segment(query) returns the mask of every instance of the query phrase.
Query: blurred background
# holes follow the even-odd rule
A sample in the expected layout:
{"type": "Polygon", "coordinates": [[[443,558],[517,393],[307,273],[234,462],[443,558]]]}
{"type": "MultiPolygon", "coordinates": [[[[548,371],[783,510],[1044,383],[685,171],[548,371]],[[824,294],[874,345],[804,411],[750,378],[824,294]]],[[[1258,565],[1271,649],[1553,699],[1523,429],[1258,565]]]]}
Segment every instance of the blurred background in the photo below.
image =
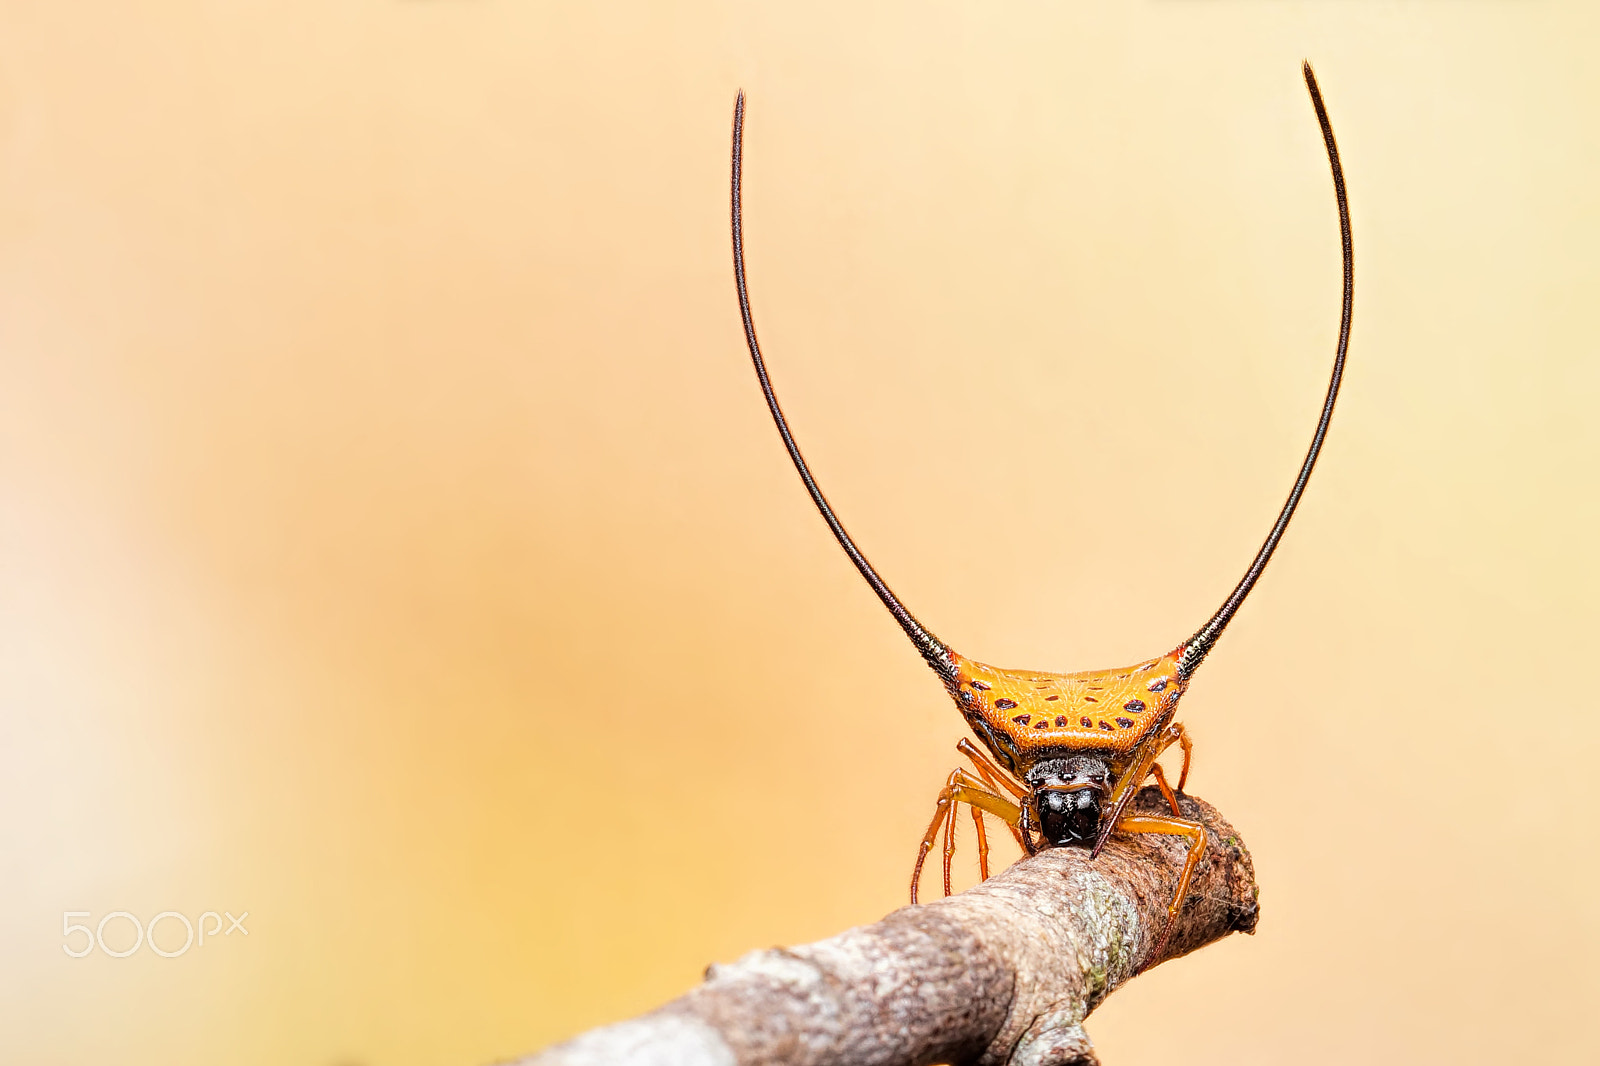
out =
{"type": "Polygon", "coordinates": [[[1062,670],[1118,665],[1169,650],[1220,604],[1266,532],[1303,454],[1326,383],[1338,320],[1339,254],[1331,183],[1299,62],[1315,62],[1349,175],[1358,266],[1348,380],[1324,457],[1277,559],[1184,700],[1197,751],[1191,789],[1226,811],[1252,848],[1262,888],[1261,927],[1138,979],[1089,1019],[1106,1063],[1572,1062],[1592,1055],[1599,862],[1588,788],[1600,749],[1594,669],[1600,287],[1600,8],[1584,4],[1221,3],[555,4],[453,0],[65,5],[10,0],[0,10],[0,1059],[18,1064],[475,1065],[654,1007],[749,949],[819,939],[902,906],[916,843],[964,729],[958,714],[814,514],[769,422],[743,347],[731,278],[727,210],[729,123],[736,88],[748,91],[746,207],[752,292],[773,375],[817,474],[859,542],[912,610],[953,647],[992,664],[1062,670]]]}

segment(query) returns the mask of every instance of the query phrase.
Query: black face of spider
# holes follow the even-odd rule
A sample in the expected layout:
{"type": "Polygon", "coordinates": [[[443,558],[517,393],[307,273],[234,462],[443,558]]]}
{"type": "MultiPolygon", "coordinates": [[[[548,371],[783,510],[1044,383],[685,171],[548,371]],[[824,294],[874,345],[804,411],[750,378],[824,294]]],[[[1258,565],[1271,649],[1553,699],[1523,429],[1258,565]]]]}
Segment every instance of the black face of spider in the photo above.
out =
{"type": "Polygon", "coordinates": [[[1052,846],[1091,845],[1097,836],[1101,810],[1099,792],[1090,788],[1071,790],[1049,788],[1039,790],[1036,795],[1041,833],[1052,846]]]}
{"type": "Polygon", "coordinates": [[[1027,775],[1028,783],[1033,786],[1032,799],[1042,837],[1052,846],[1091,845],[1097,837],[1102,810],[1102,803],[1109,794],[1111,775],[1105,761],[1096,758],[1079,756],[1068,759],[1052,760],[1036,765],[1027,775]]]}

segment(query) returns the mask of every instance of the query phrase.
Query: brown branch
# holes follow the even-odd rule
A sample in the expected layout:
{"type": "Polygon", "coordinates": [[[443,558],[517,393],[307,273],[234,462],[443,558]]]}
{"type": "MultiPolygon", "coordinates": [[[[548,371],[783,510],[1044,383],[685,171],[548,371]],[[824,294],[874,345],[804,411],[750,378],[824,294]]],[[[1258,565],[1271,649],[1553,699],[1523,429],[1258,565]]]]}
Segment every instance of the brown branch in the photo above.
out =
{"type": "MultiPolygon", "coordinates": [[[[1114,838],[1093,862],[1084,848],[1058,848],[1024,859],[988,881],[948,899],[901,909],[880,921],[807,946],[753,952],[733,964],[710,966],[704,984],[648,1015],[588,1032],[521,1062],[523,1066],[914,1066],[939,1063],[1021,1066],[1062,1066],[1097,1062],[1081,1022],[1113,990],[1145,968],[1182,955],[1235,931],[1253,932],[1258,912],[1252,863],[1235,831],[1212,807],[1191,797],[1182,797],[1183,814],[1206,825],[1209,842],[1172,935],[1160,958],[1149,958],[1166,921],[1166,908],[1188,845],[1182,838],[1147,835],[1114,838]]],[[[1158,791],[1146,788],[1133,803],[1134,810],[1168,813],[1158,791]]]]}

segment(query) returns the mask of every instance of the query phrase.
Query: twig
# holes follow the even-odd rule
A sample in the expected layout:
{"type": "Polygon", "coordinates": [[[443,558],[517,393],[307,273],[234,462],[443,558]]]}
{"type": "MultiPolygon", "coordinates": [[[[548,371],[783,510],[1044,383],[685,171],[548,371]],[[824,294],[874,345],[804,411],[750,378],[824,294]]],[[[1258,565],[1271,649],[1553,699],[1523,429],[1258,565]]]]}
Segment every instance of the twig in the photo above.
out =
{"type": "MultiPolygon", "coordinates": [[[[525,1066],[921,1066],[937,1063],[1025,1066],[1079,1066],[1098,1062],[1081,1023],[1114,989],[1142,970],[1238,931],[1253,932],[1257,918],[1257,892],[1250,857],[1232,827],[1209,805],[1185,795],[1182,814],[1206,825],[1208,847],[1161,958],[1146,957],[1160,939],[1170,896],[1187,847],[1181,838],[1146,835],[1115,838],[1093,862],[1084,848],[1051,849],[1017,863],[986,882],[950,898],[898,910],[882,920],[809,945],[753,952],[731,965],[711,965],[704,984],[650,1014],[586,1033],[520,1062],[525,1066]]],[[[1155,789],[1145,789],[1133,808],[1161,814],[1168,810],[1155,789]]]]}

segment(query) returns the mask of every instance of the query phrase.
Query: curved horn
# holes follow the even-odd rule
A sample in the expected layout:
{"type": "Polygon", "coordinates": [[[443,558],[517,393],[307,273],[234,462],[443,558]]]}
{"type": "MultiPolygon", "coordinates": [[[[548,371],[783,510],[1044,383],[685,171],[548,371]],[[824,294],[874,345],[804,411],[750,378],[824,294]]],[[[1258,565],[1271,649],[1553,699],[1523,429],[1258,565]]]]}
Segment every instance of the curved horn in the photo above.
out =
{"type": "Polygon", "coordinates": [[[838,542],[858,570],[902,628],[925,660],[949,683],[956,676],[952,652],[930,632],[907,610],[857,547],[820,490],[793,436],[770,381],[759,347],[748,296],[743,250],[741,194],[742,180],[742,140],[745,96],[741,90],[736,101],[733,125],[731,197],[732,242],[736,285],[746,339],[756,372],[768,406],[782,440],[810,496],[838,542]]]}
{"type": "Polygon", "coordinates": [[[1264,570],[1296,509],[1320,452],[1331,420],[1342,379],[1351,326],[1353,302],[1353,257],[1351,229],[1345,182],[1333,132],[1310,63],[1303,63],[1303,74],[1322,133],[1332,173],[1341,232],[1343,263],[1343,292],[1341,321],[1333,369],[1323,408],[1309,449],[1290,493],[1275,523],[1245,575],[1215,614],[1181,649],[1178,656],[1178,671],[1186,680],[1210,651],[1264,570]]]}

